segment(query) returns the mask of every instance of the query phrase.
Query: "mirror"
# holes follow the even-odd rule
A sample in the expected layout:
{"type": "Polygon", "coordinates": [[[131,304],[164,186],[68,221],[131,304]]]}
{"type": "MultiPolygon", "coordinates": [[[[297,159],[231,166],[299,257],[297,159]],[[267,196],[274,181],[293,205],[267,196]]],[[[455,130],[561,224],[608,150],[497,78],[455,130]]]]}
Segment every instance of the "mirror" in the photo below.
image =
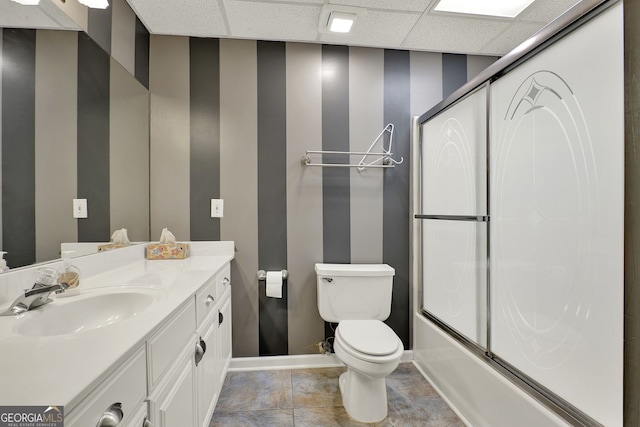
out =
{"type": "MultiPolygon", "coordinates": [[[[0,112],[1,178],[2,188],[0,200],[1,216],[0,239],[9,267],[14,268],[59,258],[61,243],[84,242],[108,242],[113,230],[127,228],[130,241],[149,241],[149,92],[145,85],[148,81],[148,32],[146,40],[147,66],[146,79],[134,76],[137,70],[135,50],[139,42],[135,15],[128,9],[133,18],[130,38],[113,43],[108,54],[92,37],[83,31],[11,28],[4,18],[0,30],[0,112]],[[73,202],[75,198],[87,199],[88,218],[73,218],[73,202]]],[[[8,7],[19,7],[36,15],[54,0],[41,0],[41,6],[23,6],[11,1],[3,2],[0,14],[8,7]]],[[[125,0],[116,0],[112,6],[128,7],[125,0]]],[[[15,26],[23,26],[35,22],[31,18],[15,26]]],[[[67,23],[56,28],[67,28],[72,24],[67,23]]]]}

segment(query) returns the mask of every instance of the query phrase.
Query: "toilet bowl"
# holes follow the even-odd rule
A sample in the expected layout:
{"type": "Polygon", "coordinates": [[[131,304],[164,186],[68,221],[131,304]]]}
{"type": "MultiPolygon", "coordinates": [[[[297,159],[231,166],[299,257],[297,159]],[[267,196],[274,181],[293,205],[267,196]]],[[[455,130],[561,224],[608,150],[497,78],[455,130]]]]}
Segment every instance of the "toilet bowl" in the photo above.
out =
{"type": "Polygon", "coordinates": [[[336,355],[347,367],[347,371],[340,376],[339,383],[343,404],[350,417],[360,422],[372,423],[383,420],[387,415],[387,398],[385,378],[397,367],[404,350],[403,344],[393,330],[382,321],[388,318],[391,312],[393,278],[396,270],[387,264],[318,264],[314,265],[317,276],[318,309],[321,316],[326,322],[339,323],[335,332],[334,349],[336,355]]]}
{"type": "Polygon", "coordinates": [[[350,417],[360,422],[371,423],[383,420],[387,415],[387,398],[385,378],[398,366],[404,350],[403,344],[391,328],[379,320],[342,320],[336,330],[334,345],[335,354],[347,367],[347,371],[340,376],[339,385],[344,406],[350,417]]]}

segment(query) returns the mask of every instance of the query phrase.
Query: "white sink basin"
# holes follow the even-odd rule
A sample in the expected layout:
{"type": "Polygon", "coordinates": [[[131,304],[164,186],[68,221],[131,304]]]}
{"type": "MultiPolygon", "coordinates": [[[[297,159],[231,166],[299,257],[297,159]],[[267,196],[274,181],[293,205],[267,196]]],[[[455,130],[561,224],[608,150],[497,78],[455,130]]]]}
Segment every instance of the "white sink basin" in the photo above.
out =
{"type": "Polygon", "coordinates": [[[53,336],[79,333],[94,330],[125,321],[144,312],[156,302],[164,297],[164,292],[150,288],[130,289],[120,287],[94,290],[69,298],[58,299],[53,302],[26,313],[16,320],[14,331],[21,335],[32,336],[53,336]]]}

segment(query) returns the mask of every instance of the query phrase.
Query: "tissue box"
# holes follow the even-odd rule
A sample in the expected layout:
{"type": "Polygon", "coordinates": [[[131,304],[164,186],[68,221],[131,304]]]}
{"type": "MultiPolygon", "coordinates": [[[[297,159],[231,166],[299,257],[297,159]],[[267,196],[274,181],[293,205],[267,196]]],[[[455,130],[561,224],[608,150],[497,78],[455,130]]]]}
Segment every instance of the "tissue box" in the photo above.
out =
{"type": "Polygon", "coordinates": [[[190,256],[190,245],[187,243],[177,243],[173,244],[148,244],[146,247],[146,258],[150,260],[171,259],[183,259],[190,256]]]}
{"type": "Polygon", "coordinates": [[[101,252],[119,248],[126,247],[130,246],[130,244],[122,244],[108,243],[110,244],[106,244],[98,245],[98,252],[101,252]]]}

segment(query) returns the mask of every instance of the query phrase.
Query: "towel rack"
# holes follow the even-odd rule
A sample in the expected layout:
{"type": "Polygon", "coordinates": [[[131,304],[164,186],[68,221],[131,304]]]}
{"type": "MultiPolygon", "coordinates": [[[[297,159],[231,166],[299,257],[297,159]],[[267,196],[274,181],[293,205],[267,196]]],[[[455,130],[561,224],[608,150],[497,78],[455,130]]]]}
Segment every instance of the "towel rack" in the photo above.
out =
{"type": "Polygon", "coordinates": [[[394,159],[392,151],[394,125],[391,123],[386,126],[374,140],[366,152],[349,151],[343,151],[307,150],[305,154],[301,159],[301,163],[305,166],[332,167],[356,167],[360,171],[370,168],[392,168],[403,162],[402,156],[399,161],[394,159]],[[325,154],[339,154],[351,156],[362,156],[361,160],[356,164],[352,163],[314,163],[312,157],[316,155],[322,155],[325,154]],[[383,139],[385,133],[389,133],[389,147],[386,151],[384,148],[384,140],[382,143],[381,152],[372,152],[373,148],[378,142],[383,139]],[[371,159],[370,156],[375,156],[375,159],[371,159]]]}

